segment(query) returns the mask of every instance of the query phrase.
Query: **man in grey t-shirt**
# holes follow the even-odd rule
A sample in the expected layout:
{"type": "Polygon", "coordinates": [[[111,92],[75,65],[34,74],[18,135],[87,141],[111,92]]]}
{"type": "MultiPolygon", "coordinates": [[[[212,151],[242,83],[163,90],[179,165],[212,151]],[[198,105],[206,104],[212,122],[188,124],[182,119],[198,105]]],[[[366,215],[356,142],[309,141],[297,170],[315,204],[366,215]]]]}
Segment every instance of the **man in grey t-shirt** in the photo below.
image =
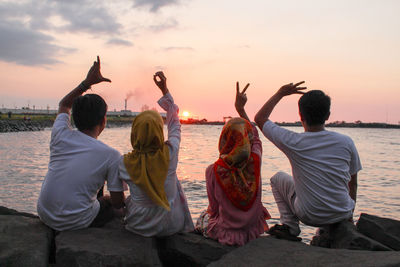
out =
{"type": "Polygon", "coordinates": [[[265,136],[287,156],[292,168],[292,176],[282,172],[278,172],[271,179],[271,188],[280,213],[281,225],[276,225],[270,229],[269,233],[278,237],[296,241],[302,240],[296,236],[300,235],[299,220],[308,225],[315,226],[323,226],[352,218],[356,200],[357,190],[357,172],[362,169],[359,157],[352,139],[347,136],[338,133],[325,130],[325,121],[330,117],[330,97],[319,90],[312,90],[304,94],[303,90],[307,87],[298,87],[305,82],[295,84],[291,83],[283,86],[268,100],[255,116],[255,120],[265,136]],[[293,94],[303,94],[298,103],[301,122],[305,132],[297,133],[278,126],[269,120],[270,115],[279,101],[284,97],[293,94]]]}

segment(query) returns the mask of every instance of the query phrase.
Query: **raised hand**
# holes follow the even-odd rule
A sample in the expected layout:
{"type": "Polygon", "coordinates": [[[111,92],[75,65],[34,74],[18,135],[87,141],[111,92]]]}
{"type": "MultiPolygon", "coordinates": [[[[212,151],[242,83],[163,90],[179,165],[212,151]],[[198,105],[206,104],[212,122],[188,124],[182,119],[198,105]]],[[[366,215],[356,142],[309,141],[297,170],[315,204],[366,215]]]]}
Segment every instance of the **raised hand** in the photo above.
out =
{"type": "Polygon", "coordinates": [[[160,72],[156,72],[153,76],[153,79],[156,85],[159,87],[163,94],[164,96],[167,92],[168,94],[168,90],[166,82],[167,79],[162,71],[158,71],[160,72]]]}
{"type": "Polygon", "coordinates": [[[240,92],[239,86],[239,82],[237,82],[236,85],[236,92],[235,107],[237,110],[240,109],[244,109],[244,107],[247,101],[247,97],[245,93],[250,84],[248,83],[244,88],[242,92],[240,92]]]}
{"type": "Polygon", "coordinates": [[[94,84],[96,84],[102,82],[111,82],[111,80],[103,77],[100,71],[100,59],[98,55],[97,57],[97,61],[94,62],[88,73],[86,78],[83,82],[85,86],[89,87],[94,84]]]}
{"type": "Polygon", "coordinates": [[[241,117],[249,121],[250,121],[248,117],[244,108],[245,105],[247,101],[247,97],[245,93],[250,84],[248,83],[244,88],[242,92],[240,92],[239,83],[238,81],[236,84],[236,92],[235,107],[240,117],[241,117]]]}
{"type": "Polygon", "coordinates": [[[285,96],[293,94],[304,94],[304,92],[300,90],[304,90],[308,88],[306,87],[297,87],[300,85],[306,82],[304,81],[302,81],[294,84],[293,83],[287,84],[281,87],[278,91],[279,94],[283,96],[285,96]]]}

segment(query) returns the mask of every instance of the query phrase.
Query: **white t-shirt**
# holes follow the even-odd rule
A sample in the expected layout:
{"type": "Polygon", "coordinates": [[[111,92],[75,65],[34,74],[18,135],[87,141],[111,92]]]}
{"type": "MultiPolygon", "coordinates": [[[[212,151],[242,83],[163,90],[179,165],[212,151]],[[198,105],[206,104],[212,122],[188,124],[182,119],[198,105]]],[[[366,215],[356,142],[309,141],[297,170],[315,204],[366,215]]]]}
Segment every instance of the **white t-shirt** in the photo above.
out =
{"type": "Polygon", "coordinates": [[[325,130],[317,132],[308,132],[296,133],[281,127],[268,120],[263,126],[262,133],[283,152],[288,158],[292,167],[296,197],[295,205],[300,209],[299,215],[304,222],[308,222],[316,224],[327,224],[335,222],[341,219],[345,219],[351,216],[355,204],[349,195],[349,191],[348,184],[352,175],[356,174],[362,168],[357,150],[351,138],[345,135],[325,130]]]}
{"type": "Polygon", "coordinates": [[[100,141],[85,134],[77,130],[72,130],[70,123],[70,116],[65,113],[61,113],[57,116],[52,129],[50,147],[50,161],[48,167],[48,171],[43,182],[37,206],[38,215],[45,224],[58,231],[71,230],[88,227],[97,215],[100,207],[96,197],[99,190],[107,179],[107,184],[108,190],[118,192],[123,191],[122,185],[118,178],[118,166],[120,155],[118,151],[108,146],[100,141]]]}

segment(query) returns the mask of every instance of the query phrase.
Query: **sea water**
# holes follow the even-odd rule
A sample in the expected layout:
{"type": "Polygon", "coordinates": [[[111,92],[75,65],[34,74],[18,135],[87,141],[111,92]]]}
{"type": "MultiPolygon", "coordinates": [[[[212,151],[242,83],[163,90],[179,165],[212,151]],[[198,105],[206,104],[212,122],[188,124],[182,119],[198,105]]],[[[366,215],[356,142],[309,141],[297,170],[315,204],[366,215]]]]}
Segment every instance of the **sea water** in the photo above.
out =
{"type": "MultiPolygon", "coordinates": [[[[359,214],[363,212],[400,220],[400,129],[335,128],[328,128],[328,130],[340,132],[349,136],[354,140],[360,156],[363,168],[358,174],[358,192],[354,220],[358,219],[359,214]]],[[[38,132],[0,133],[0,206],[4,206],[25,212],[36,213],[36,205],[42,182],[47,171],[49,156],[50,129],[38,132]]],[[[222,126],[214,125],[182,125],[182,136],[177,173],[186,194],[194,223],[203,209],[207,208],[208,202],[204,175],[206,167],[216,161],[218,154],[218,141],[222,126]]],[[[279,213],[272,195],[269,178],[278,171],[291,172],[290,164],[284,154],[259,133],[263,144],[262,171],[262,200],[264,205],[269,211],[272,217],[268,222],[270,226],[279,223],[279,213]]],[[[130,126],[119,128],[106,128],[99,138],[103,142],[115,148],[123,154],[131,151],[130,136],[130,126]]],[[[317,229],[301,224],[302,231],[301,236],[306,242],[310,240],[317,229]]],[[[288,127],[288,129],[298,132],[302,131],[302,127],[288,127]]]]}

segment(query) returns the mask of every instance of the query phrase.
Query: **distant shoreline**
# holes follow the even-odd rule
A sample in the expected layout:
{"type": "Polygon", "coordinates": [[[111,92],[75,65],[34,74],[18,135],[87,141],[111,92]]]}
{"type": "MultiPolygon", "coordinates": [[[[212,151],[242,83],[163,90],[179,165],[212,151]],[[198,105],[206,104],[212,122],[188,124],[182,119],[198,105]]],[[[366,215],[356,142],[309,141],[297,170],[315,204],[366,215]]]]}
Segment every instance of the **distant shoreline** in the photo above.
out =
{"type": "MultiPolygon", "coordinates": [[[[18,118],[13,119],[3,118],[0,119],[0,133],[9,132],[34,131],[39,131],[48,128],[52,127],[55,117],[47,117],[37,118],[33,117],[28,119],[18,118]]],[[[388,129],[400,129],[400,125],[389,124],[383,123],[369,123],[357,122],[353,123],[343,122],[336,122],[332,123],[329,123],[325,126],[328,128],[365,128],[388,129]]],[[[132,122],[134,117],[109,117],[107,123],[107,128],[112,128],[130,126],[132,122]]],[[[209,121],[201,120],[203,121],[191,120],[189,121],[185,120],[181,120],[182,125],[224,125],[224,122],[220,121],[209,121]]],[[[291,123],[287,122],[276,122],[278,125],[286,127],[300,127],[302,126],[300,122],[295,122],[291,123]]]]}

